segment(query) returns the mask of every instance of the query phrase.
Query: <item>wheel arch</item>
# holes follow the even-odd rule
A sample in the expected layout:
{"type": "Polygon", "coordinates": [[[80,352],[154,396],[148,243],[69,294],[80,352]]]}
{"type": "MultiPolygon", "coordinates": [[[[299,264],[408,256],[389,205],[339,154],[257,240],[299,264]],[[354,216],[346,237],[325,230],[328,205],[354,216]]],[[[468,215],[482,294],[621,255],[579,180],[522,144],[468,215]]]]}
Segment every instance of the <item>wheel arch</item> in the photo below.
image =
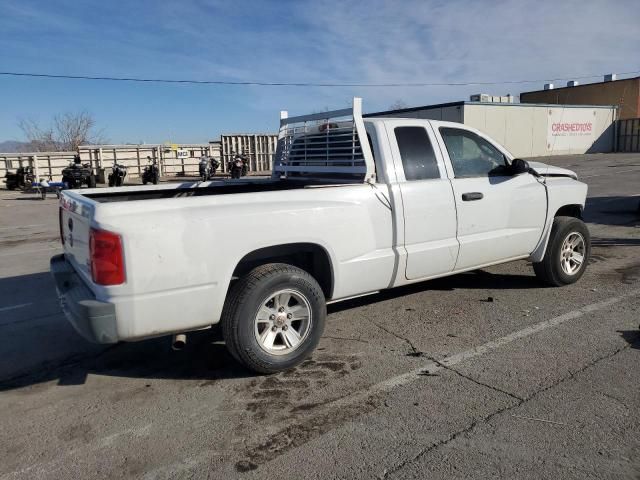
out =
{"type": "Polygon", "coordinates": [[[565,216],[577,218],[581,220],[583,219],[583,209],[584,209],[583,205],[577,204],[568,204],[562,206],[558,208],[554,216],[554,217],[565,216]]]}
{"type": "Polygon", "coordinates": [[[280,244],[263,247],[248,253],[237,262],[232,275],[233,278],[239,278],[260,265],[271,263],[284,263],[292,265],[304,270],[314,277],[322,289],[326,298],[331,299],[335,283],[334,269],[330,254],[324,247],[316,243],[306,242],[280,244]]]}
{"type": "Polygon", "coordinates": [[[539,244],[530,256],[529,260],[535,263],[542,261],[544,257],[549,240],[554,219],[560,216],[564,216],[576,218],[583,221],[583,214],[584,206],[580,204],[569,203],[561,206],[557,208],[553,216],[549,220],[546,226],[540,242],[539,244]]]}

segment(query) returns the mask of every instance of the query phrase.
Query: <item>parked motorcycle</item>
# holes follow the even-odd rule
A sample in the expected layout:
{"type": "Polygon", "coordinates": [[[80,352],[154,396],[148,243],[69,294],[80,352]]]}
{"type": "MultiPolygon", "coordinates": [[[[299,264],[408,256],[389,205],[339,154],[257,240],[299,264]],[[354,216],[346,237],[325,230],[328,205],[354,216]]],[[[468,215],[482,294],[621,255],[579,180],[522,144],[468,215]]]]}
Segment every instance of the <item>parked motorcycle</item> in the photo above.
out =
{"type": "Polygon", "coordinates": [[[244,176],[247,174],[248,166],[245,158],[241,154],[236,154],[230,162],[229,161],[228,168],[229,171],[232,179],[238,179],[242,176],[244,176]]]}
{"type": "Polygon", "coordinates": [[[35,175],[32,166],[20,166],[16,172],[7,172],[5,175],[5,180],[7,189],[11,190],[20,189],[26,189],[30,188],[32,184],[35,180],[35,175]]]}
{"type": "Polygon", "coordinates": [[[220,162],[216,159],[212,157],[210,157],[210,177],[214,177],[218,168],[219,168],[220,164],[220,162]]]}
{"type": "Polygon", "coordinates": [[[150,182],[154,184],[158,184],[160,177],[159,167],[155,158],[153,160],[149,155],[147,158],[149,164],[145,167],[142,173],[142,181],[144,185],[150,182]]]}
{"type": "Polygon", "coordinates": [[[108,177],[108,184],[110,187],[117,186],[122,186],[127,173],[127,167],[121,164],[117,164],[115,161],[112,167],[112,171],[108,177]]]}
{"type": "Polygon", "coordinates": [[[202,156],[199,163],[199,175],[202,182],[209,180],[209,178],[211,174],[211,162],[210,162],[208,157],[204,156],[202,156]]]}
{"type": "Polygon", "coordinates": [[[69,189],[80,188],[84,183],[90,188],[96,188],[96,178],[91,168],[89,163],[82,164],[79,155],[76,155],[71,163],[67,167],[62,170],[62,181],[69,189]]]}

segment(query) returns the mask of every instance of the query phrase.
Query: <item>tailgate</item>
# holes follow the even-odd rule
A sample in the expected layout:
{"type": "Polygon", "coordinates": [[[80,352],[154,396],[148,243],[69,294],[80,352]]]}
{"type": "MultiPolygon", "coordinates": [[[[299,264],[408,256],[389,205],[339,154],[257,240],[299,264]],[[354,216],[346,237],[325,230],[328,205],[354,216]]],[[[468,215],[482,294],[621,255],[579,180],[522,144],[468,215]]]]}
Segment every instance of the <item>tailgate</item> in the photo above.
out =
{"type": "Polygon", "coordinates": [[[93,208],[92,201],[74,193],[70,194],[63,191],[61,193],[59,209],[60,231],[65,255],[79,273],[87,279],[91,279],[90,262],[89,237],[91,224],[93,216],[93,208]]]}

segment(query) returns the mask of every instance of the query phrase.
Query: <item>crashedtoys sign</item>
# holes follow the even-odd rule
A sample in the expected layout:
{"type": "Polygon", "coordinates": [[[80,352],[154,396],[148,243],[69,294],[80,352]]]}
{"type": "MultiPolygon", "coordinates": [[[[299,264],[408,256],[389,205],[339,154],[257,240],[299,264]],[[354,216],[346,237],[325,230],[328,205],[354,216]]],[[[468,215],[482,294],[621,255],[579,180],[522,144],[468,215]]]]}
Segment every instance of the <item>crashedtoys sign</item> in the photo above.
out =
{"type": "Polygon", "coordinates": [[[551,108],[548,110],[547,131],[547,147],[549,151],[582,150],[586,150],[591,147],[597,139],[595,132],[596,111],[586,108],[573,108],[569,109],[563,108],[551,108]]]}

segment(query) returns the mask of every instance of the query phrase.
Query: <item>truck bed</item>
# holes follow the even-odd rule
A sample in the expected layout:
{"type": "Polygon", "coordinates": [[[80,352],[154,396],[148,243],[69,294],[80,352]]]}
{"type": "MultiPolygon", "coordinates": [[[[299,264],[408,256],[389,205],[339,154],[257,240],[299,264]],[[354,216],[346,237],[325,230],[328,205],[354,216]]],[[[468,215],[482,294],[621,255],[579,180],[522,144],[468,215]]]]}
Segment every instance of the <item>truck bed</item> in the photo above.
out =
{"type": "Polygon", "coordinates": [[[310,179],[256,179],[245,181],[230,181],[192,182],[162,185],[158,187],[148,187],[140,186],[139,190],[134,187],[125,187],[113,188],[103,191],[95,191],[82,195],[99,203],[119,202],[161,199],[198,196],[219,195],[289,190],[313,187],[346,185],[344,180],[331,183],[310,179]]]}

